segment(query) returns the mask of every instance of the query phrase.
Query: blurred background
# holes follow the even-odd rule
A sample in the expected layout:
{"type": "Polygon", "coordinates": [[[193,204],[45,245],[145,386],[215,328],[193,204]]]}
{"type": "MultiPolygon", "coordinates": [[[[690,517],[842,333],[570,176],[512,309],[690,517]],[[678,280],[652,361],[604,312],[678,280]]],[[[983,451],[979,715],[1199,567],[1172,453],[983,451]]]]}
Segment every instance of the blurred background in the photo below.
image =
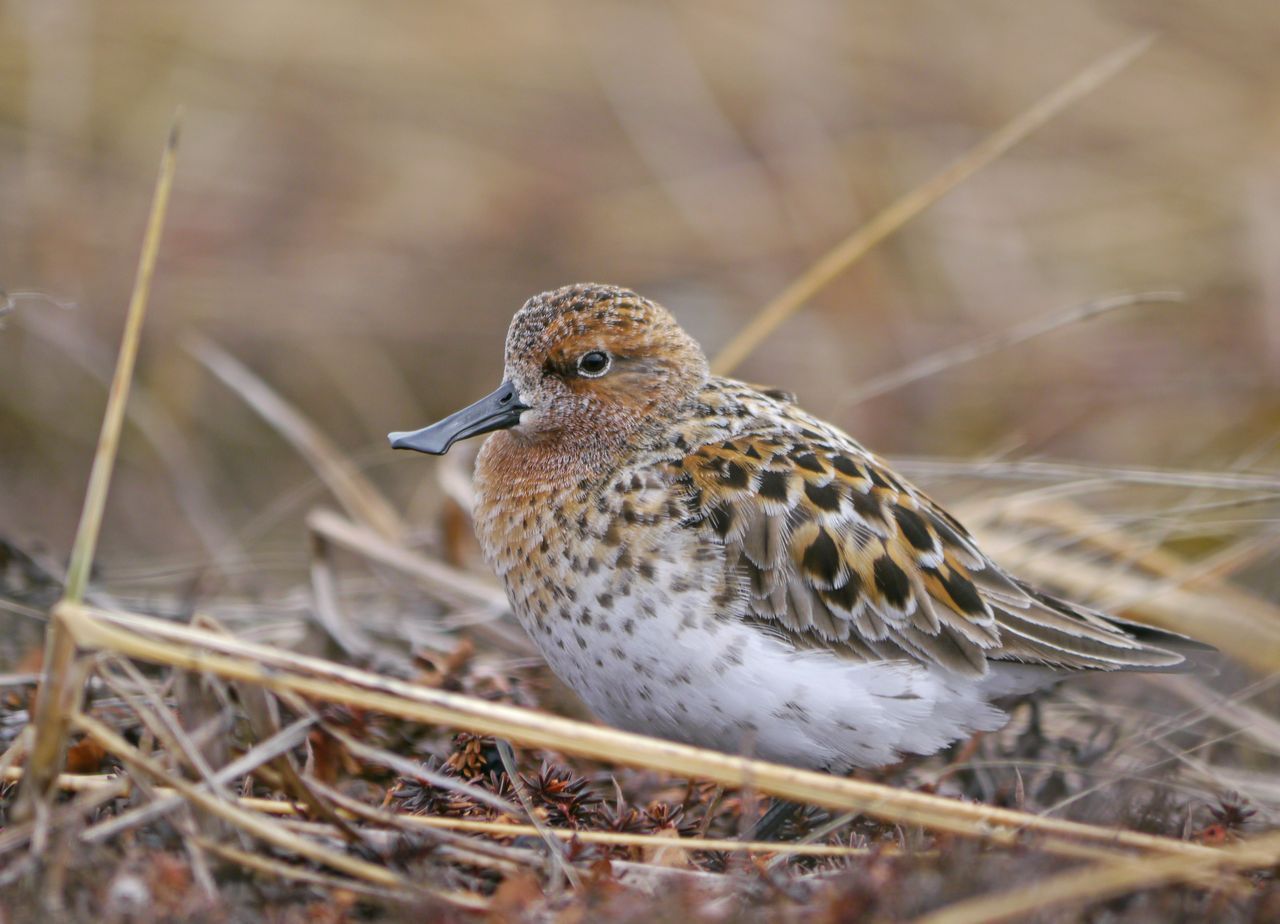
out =
{"type": "MultiPolygon", "coordinates": [[[[1150,31],[1158,40],[1135,64],[927,212],[829,287],[736,371],[742,378],[790,387],[806,405],[890,457],[1069,459],[1100,466],[1276,471],[1280,451],[1280,8],[1271,2],[834,2],[382,2],[224,0],[217,4],[73,0],[11,0],[0,5],[0,282],[12,305],[0,326],[0,538],[63,561],[74,530],[163,141],[176,106],[185,106],[182,146],[132,407],[99,554],[100,578],[136,586],[179,581],[228,540],[253,553],[232,580],[295,580],[308,559],[301,515],[324,495],[309,464],[190,352],[199,337],[232,354],[314,422],[415,520],[432,514],[435,461],[385,449],[386,431],[420,426],[490,390],[499,380],[505,326],[526,296],[573,280],[626,284],[668,305],[713,354],[772,297],[844,235],[1092,61],[1150,31]],[[847,400],[857,385],[939,350],[1123,291],[1182,290],[1186,304],[1139,306],[1092,320],[860,403],[847,400]]],[[[1254,561],[1257,582],[1274,571],[1274,546],[1254,561]]],[[[955,486],[920,478],[944,501],[964,496],[955,486]]]]}

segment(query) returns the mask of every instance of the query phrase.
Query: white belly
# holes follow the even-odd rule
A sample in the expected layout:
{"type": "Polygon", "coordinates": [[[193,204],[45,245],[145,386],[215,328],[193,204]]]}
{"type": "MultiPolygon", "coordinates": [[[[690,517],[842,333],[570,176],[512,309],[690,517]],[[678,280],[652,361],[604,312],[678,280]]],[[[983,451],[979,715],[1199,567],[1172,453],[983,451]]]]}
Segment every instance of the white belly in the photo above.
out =
{"type": "Polygon", "coordinates": [[[576,597],[587,608],[540,627],[526,624],[553,670],[602,721],[617,727],[728,752],[801,766],[842,772],[856,766],[877,766],[892,762],[903,752],[928,754],[976,731],[1000,728],[1007,716],[987,702],[987,697],[1040,686],[1049,677],[1043,669],[1011,669],[978,682],[906,662],[855,662],[822,652],[800,651],[737,618],[714,618],[708,593],[695,589],[658,599],[638,588],[627,598],[609,600],[610,607],[593,606],[598,595],[610,593],[608,577],[581,582],[576,597]]]}

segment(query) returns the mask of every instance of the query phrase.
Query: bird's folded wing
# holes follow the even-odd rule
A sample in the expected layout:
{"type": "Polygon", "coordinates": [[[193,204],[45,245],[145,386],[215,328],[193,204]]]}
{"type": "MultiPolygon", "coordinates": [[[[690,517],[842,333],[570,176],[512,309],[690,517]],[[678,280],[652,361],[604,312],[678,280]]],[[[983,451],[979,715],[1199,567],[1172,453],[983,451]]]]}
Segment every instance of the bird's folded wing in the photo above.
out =
{"type": "Polygon", "coordinates": [[[671,473],[688,491],[689,528],[705,531],[708,540],[724,544],[727,566],[749,595],[747,619],[800,647],[828,649],[842,656],[871,660],[908,659],[939,665],[969,676],[985,674],[990,658],[1080,669],[1176,669],[1185,659],[1173,649],[1180,637],[1154,630],[1128,633],[1103,614],[1067,604],[1011,578],[986,557],[958,522],[846,435],[805,415],[807,426],[746,428],[730,439],[697,447],[672,466],[671,473]]]}

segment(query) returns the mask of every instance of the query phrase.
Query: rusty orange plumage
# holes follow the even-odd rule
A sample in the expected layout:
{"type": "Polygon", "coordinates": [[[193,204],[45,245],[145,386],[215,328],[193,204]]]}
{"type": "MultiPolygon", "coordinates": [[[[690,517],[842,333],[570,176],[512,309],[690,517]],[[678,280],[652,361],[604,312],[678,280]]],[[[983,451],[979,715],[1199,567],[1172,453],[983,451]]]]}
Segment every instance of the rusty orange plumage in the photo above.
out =
{"type": "Polygon", "coordinates": [[[556,671],[602,719],[620,727],[832,771],[884,763],[905,752],[927,754],[973,731],[998,727],[1005,719],[992,698],[1037,688],[1077,670],[1181,670],[1190,640],[1055,599],[1006,573],[985,555],[961,524],[843,431],[802,411],[789,394],[711,375],[703,352],[664,308],[628,290],[584,283],[535,296],[515,315],[506,344],[506,382],[489,397],[428,429],[392,435],[392,446],[439,453],[459,439],[492,431],[477,460],[475,521],[478,536],[521,621],[556,671]]]}

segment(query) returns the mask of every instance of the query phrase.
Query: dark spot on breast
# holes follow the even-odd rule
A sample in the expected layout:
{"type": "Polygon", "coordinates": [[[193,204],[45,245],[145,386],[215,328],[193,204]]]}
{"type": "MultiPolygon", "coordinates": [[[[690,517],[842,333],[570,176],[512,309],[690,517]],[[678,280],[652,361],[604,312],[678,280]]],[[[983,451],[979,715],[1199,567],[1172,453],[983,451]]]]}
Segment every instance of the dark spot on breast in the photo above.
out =
{"type": "Polygon", "coordinates": [[[810,482],[805,482],[804,488],[806,495],[816,508],[825,511],[834,511],[839,509],[840,503],[840,492],[833,482],[823,486],[818,486],[810,482]]]}
{"type": "Polygon", "coordinates": [[[624,632],[629,635],[634,634],[635,627],[635,623],[633,619],[629,618],[623,622],[622,627],[624,632]]]}
{"type": "Polygon", "coordinates": [[[889,604],[901,609],[910,598],[910,582],[905,572],[891,559],[887,556],[881,556],[874,561],[873,570],[876,587],[889,604]]]}
{"type": "Polygon", "coordinates": [[[899,505],[892,505],[891,510],[901,529],[902,533],[911,545],[918,549],[929,551],[934,549],[934,541],[932,536],[929,532],[923,519],[916,513],[899,505]]]}
{"type": "Polygon", "coordinates": [[[646,561],[641,561],[637,567],[637,572],[642,578],[652,580],[655,576],[655,569],[653,563],[646,561]]]}
{"type": "Polygon", "coordinates": [[[826,529],[820,529],[816,537],[805,550],[802,560],[803,569],[821,583],[829,586],[834,584],[840,572],[841,562],[837,545],[826,529]]]}
{"type": "Polygon", "coordinates": [[[628,569],[634,566],[634,562],[633,555],[629,549],[623,549],[619,555],[615,566],[620,569],[628,569]]]}
{"type": "Polygon", "coordinates": [[[753,445],[748,444],[742,455],[758,460],[762,458],[759,453],[753,445]]]}
{"type": "Polygon", "coordinates": [[[601,607],[608,608],[612,606],[613,602],[613,595],[609,593],[602,593],[596,596],[597,601],[601,607]]]}

